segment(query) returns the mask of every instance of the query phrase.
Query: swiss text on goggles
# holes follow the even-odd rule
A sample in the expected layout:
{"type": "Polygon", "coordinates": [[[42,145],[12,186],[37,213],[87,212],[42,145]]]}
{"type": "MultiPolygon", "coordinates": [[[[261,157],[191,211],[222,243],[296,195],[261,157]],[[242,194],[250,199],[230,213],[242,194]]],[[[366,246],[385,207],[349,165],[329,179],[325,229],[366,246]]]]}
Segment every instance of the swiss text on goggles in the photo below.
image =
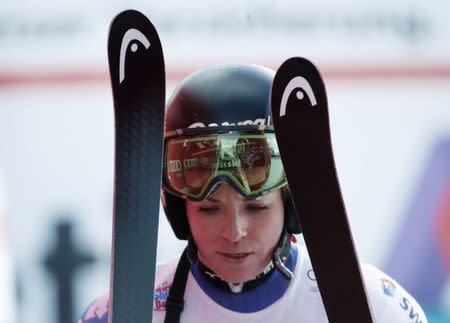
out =
{"type": "Polygon", "coordinates": [[[166,139],[164,155],[163,184],[165,189],[178,196],[195,200],[202,200],[209,194],[212,188],[216,187],[217,183],[226,182],[236,189],[247,198],[254,198],[287,184],[279,152],[274,133],[259,132],[255,133],[244,133],[236,131],[230,131],[225,133],[202,135],[185,135],[166,139]]]}

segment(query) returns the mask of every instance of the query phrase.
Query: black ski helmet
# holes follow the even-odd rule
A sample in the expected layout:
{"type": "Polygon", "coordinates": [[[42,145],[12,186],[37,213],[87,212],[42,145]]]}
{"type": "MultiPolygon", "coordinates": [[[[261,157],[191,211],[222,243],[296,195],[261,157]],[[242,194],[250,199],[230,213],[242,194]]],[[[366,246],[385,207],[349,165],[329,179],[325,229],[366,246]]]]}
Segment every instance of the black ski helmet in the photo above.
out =
{"type": "MultiPolygon", "coordinates": [[[[174,91],[166,106],[165,127],[165,136],[179,129],[198,128],[204,133],[210,129],[213,134],[219,127],[237,126],[244,129],[250,125],[271,125],[271,114],[270,97],[274,71],[257,65],[225,65],[200,70],[192,74],[183,80],[174,91]]],[[[166,216],[177,238],[183,240],[187,240],[189,236],[189,226],[186,213],[185,200],[162,189],[162,202],[166,216]]],[[[289,190],[286,188],[282,188],[285,210],[285,227],[288,233],[300,233],[300,228],[296,216],[289,190]]]]}

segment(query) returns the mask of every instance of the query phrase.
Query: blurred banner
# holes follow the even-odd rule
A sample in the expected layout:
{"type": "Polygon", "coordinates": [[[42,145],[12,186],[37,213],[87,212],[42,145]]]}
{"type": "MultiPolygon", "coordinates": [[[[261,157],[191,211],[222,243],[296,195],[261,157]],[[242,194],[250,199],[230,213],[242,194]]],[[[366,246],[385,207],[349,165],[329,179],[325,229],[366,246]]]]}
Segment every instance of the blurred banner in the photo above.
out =
{"type": "MultiPolygon", "coordinates": [[[[275,69],[290,56],[303,56],[313,61],[323,73],[329,97],[331,126],[336,164],[347,209],[359,255],[363,261],[371,263],[392,275],[423,304],[431,323],[450,322],[450,241],[448,201],[449,197],[450,83],[450,3],[440,0],[359,1],[357,6],[351,0],[287,1],[230,1],[225,2],[167,0],[163,2],[111,0],[107,1],[70,0],[58,5],[50,1],[19,0],[2,2],[0,9],[0,163],[7,194],[8,210],[0,218],[0,254],[9,264],[0,266],[0,285],[5,296],[0,295],[0,323],[16,321],[23,323],[73,323],[93,299],[107,293],[109,282],[109,263],[112,223],[113,160],[113,108],[107,65],[106,43],[110,21],[120,11],[131,8],[140,10],[150,18],[159,32],[165,56],[169,95],[179,80],[198,68],[220,63],[256,63],[275,69]]],[[[177,255],[185,244],[176,240],[161,211],[158,259],[177,255]]]]}
{"type": "Polygon", "coordinates": [[[416,76],[448,77],[450,73],[450,45],[449,38],[450,26],[445,9],[449,5],[442,1],[403,0],[399,1],[362,1],[358,7],[348,0],[344,1],[319,0],[315,2],[281,1],[243,1],[231,0],[225,5],[216,6],[205,0],[192,2],[187,5],[181,0],[167,0],[162,6],[159,2],[151,1],[144,7],[139,1],[81,1],[66,1],[64,6],[55,6],[52,2],[24,1],[3,3],[0,15],[0,42],[2,46],[0,53],[1,83],[8,84],[35,82],[44,83],[107,80],[105,52],[108,27],[112,17],[122,10],[130,8],[139,9],[151,19],[160,33],[165,53],[169,77],[176,77],[198,66],[221,62],[252,62],[276,67],[288,56],[300,55],[313,58],[329,75],[365,77],[416,76]]]}

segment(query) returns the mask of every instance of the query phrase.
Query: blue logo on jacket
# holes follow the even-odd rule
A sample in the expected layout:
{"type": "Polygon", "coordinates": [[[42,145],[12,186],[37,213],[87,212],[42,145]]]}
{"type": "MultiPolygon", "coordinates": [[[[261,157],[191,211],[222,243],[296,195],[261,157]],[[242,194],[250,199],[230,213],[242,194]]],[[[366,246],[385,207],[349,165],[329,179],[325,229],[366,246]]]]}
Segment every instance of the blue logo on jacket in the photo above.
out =
{"type": "Polygon", "coordinates": [[[381,279],[383,291],[385,295],[387,295],[391,297],[394,297],[396,292],[396,287],[394,284],[394,283],[387,279],[381,279]]]}

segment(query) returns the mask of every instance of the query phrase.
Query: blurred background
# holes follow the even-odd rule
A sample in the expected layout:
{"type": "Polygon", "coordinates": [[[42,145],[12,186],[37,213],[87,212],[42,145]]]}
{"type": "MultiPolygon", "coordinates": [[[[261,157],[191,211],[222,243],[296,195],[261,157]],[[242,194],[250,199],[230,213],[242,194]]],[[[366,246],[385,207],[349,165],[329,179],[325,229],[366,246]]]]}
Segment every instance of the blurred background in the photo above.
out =
{"type": "MultiPolygon", "coordinates": [[[[335,158],[352,230],[360,258],[388,272],[420,302],[432,323],[450,322],[450,41],[449,2],[442,0],[359,1],[356,7],[352,1],[229,1],[225,2],[168,0],[164,1],[74,0],[56,4],[52,1],[1,1],[0,11],[0,323],[74,323],[93,299],[107,293],[109,282],[109,263],[112,223],[113,134],[114,126],[112,97],[108,74],[106,46],[109,24],[114,16],[124,9],[137,8],[150,18],[159,32],[165,54],[168,95],[182,78],[198,68],[220,63],[256,63],[275,69],[290,56],[303,56],[313,61],[321,70],[327,86],[335,158]]],[[[175,239],[165,217],[160,213],[158,259],[176,255],[185,245],[175,239]]],[[[409,312],[414,323],[414,309],[404,309],[409,312]]]]}

